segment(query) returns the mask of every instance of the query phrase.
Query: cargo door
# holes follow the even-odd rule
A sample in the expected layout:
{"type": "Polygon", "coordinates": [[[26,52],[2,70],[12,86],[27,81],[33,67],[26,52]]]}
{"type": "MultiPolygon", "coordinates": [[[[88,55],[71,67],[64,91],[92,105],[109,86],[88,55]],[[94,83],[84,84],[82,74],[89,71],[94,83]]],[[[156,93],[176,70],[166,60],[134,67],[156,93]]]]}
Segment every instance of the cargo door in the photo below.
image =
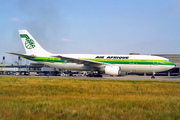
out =
{"type": "Polygon", "coordinates": [[[50,62],[53,63],[54,63],[54,58],[52,57],[50,57],[50,62]]]}
{"type": "Polygon", "coordinates": [[[132,56],[129,60],[129,64],[134,64],[134,58],[132,56]]]}
{"type": "Polygon", "coordinates": [[[158,59],[157,58],[153,58],[153,65],[158,65],[158,59]]]}

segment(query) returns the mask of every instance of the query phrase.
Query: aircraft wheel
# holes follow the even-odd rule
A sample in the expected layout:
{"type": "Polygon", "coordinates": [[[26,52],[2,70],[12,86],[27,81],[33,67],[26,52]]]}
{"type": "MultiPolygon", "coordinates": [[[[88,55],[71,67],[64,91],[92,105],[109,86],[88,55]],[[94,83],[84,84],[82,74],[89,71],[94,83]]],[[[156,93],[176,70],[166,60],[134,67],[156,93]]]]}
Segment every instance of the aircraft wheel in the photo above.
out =
{"type": "Polygon", "coordinates": [[[151,79],[155,79],[155,76],[152,76],[151,79]]]}

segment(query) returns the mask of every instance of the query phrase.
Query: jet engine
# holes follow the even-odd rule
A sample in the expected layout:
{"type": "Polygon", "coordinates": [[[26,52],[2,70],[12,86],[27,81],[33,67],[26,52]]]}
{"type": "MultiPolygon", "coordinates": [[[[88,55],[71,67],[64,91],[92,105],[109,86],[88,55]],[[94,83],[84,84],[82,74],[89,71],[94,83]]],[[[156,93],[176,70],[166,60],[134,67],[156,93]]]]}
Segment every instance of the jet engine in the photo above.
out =
{"type": "Polygon", "coordinates": [[[120,75],[121,71],[121,68],[118,66],[105,66],[105,70],[104,68],[105,72],[105,74],[114,75],[120,75]]]}

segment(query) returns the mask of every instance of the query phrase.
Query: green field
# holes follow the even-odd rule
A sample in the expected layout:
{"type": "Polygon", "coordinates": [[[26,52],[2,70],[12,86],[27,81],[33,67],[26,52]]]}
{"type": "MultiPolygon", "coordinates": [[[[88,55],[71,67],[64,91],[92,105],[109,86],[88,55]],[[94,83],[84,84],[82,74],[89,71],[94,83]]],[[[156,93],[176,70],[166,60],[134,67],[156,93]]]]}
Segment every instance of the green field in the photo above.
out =
{"type": "Polygon", "coordinates": [[[8,120],[17,119],[60,119],[103,119],[101,120],[110,119],[132,119],[136,120],[153,119],[161,119],[159,120],[170,119],[176,120],[180,119],[180,82],[174,81],[153,81],[119,80],[86,79],[62,78],[29,78],[7,77],[0,77],[0,119],[10,119],[8,120]]]}

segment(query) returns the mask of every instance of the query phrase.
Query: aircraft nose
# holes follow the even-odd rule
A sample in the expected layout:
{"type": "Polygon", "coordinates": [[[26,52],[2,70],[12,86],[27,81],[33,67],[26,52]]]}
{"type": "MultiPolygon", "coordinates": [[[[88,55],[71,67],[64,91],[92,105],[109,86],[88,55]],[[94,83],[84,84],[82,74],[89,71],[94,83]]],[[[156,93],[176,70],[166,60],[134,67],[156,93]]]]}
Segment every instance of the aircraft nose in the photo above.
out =
{"type": "Polygon", "coordinates": [[[173,62],[174,66],[175,68],[176,66],[175,62],[174,64],[173,62]]]}
{"type": "Polygon", "coordinates": [[[172,65],[175,67],[176,67],[176,64],[172,65]]]}

